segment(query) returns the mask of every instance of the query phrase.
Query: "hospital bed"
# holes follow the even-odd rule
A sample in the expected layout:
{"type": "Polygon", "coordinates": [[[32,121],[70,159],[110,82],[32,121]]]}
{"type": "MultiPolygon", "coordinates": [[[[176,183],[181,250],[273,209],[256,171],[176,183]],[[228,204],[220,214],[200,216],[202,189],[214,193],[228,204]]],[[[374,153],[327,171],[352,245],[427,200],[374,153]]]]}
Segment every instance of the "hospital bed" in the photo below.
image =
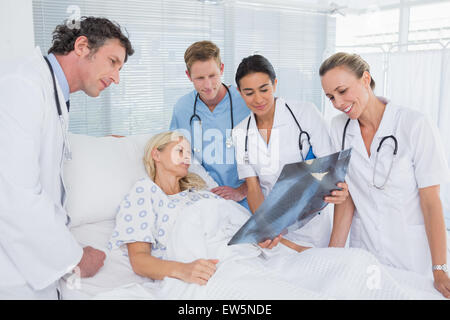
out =
{"type": "MultiPolygon", "coordinates": [[[[124,196],[138,179],[146,176],[142,159],[146,142],[156,132],[119,138],[110,136],[106,137],[96,137],[74,134],[69,134],[69,140],[74,158],[64,164],[64,180],[67,192],[66,210],[70,218],[69,229],[82,246],[91,246],[106,252],[105,264],[95,276],[90,278],[80,278],[76,273],[68,274],[60,280],[60,287],[63,299],[120,298],[132,299],[137,298],[158,299],[158,281],[154,281],[138,276],[133,271],[124,250],[108,250],[108,242],[114,228],[117,209],[124,196]]],[[[329,249],[310,249],[301,254],[305,256],[302,266],[296,261],[289,265],[295,265],[294,273],[305,272],[305,279],[300,282],[305,287],[296,292],[297,288],[287,288],[291,292],[295,292],[296,296],[284,296],[284,298],[306,297],[308,299],[330,297],[326,290],[333,290],[333,286],[340,292],[344,292],[349,285],[359,286],[362,292],[370,291],[366,283],[369,276],[364,270],[347,268],[339,269],[332,263],[333,259],[339,259],[340,253],[336,253],[329,249]],[[325,250],[324,254],[314,254],[313,250],[325,250]],[[355,279],[355,272],[360,274],[361,278],[355,279]]],[[[404,298],[403,293],[409,290],[426,293],[425,298],[438,299],[442,297],[433,289],[432,282],[412,273],[388,269],[389,280],[379,293],[372,296],[383,298],[404,298]]],[[[199,165],[192,165],[189,170],[198,174],[207,182],[209,189],[218,185],[199,165]]],[[[358,259],[375,259],[366,252],[358,252],[354,255],[356,268],[358,259]]],[[[241,279],[235,279],[236,283],[244,283],[247,279],[242,274],[241,279]]],[[[253,279],[252,286],[258,287],[260,280],[253,279]]],[[[184,284],[174,283],[174,289],[184,284]]],[[[273,282],[273,287],[281,287],[278,283],[273,282]]],[[[224,277],[222,282],[226,284],[228,278],[224,277]]],[[[231,277],[240,277],[232,272],[231,277]]],[[[251,294],[246,298],[255,299],[251,294]]],[[[221,280],[219,273],[217,284],[221,280]]],[[[260,277],[266,279],[265,275],[260,277]]],[[[371,298],[373,293],[369,292],[371,298]]]]}
{"type": "MultiPolygon", "coordinates": [[[[68,274],[60,281],[60,285],[64,299],[88,299],[100,293],[129,284],[149,282],[149,279],[138,276],[132,270],[127,257],[121,250],[108,250],[107,245],[115,225],[115,218],[118,206],[125,195],[137,180],[147,175],[142,160],[146,143],[154,133],[150,133],[119,138],[110,136],[104,137],[94,137],[76,134],[69,134],[69,140],[73,156],[72,160],[65,163],[64,170],[64,180],[68,197],[66,207],[70,220],[69,228],[74,236],[83,247],[88,245],[104,251],[107,256],[104,265],[95,277],[80,279],[76,273],[68,274]]],[[[199,165],[192,165],[190,171],[199,174],[207,183],[210,189],[218,185],[205,171],[200,170],[199,165]]]]}

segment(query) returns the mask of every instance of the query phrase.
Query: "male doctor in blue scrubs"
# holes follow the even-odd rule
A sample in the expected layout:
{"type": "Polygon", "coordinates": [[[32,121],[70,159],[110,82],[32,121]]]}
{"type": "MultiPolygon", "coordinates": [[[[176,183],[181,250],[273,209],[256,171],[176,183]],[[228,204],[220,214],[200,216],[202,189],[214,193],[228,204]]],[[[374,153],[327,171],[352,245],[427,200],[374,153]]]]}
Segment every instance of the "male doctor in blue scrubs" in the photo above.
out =
{"type": "Polygon", "coordinates": [[[224,69],[220,56],[220,49],[210,41],[200,41],[192,44],[186,51],[184,57],[187,69],[186,73],[189,79],[193,84],[195,89],[191,92],[180,98],[174,106],[170,129],[182,131],[191,142],[193,153],[193,162],[200,163],[219,186],[210,190],[226,199],[237,201],[248,209],[247,197],[247,186],[245,181],[238,178],[234,150],[232,144],[231,129],[249,115],[249,110],[235,87],[223,84],[221,80],[224,69]]]}

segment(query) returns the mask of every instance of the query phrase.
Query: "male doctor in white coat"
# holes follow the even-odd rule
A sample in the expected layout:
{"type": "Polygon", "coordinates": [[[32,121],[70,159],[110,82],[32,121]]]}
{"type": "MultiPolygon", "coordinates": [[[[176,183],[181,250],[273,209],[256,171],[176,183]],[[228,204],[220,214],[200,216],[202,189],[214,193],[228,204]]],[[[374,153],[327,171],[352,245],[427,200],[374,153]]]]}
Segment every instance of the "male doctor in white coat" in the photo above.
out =
{"type": "Polygon", "coordinates": [[[64,157],[63,150],[67,151],[65,140],[68,120],[69,94],[81,90],[91,97],[95,97],[112,83],[119,84],[119,70],[134,51],[128,39],[121,31],[120,26],[104,18],[84,17],[72,25],[64,24],[57,26],[53,34],[53,43],[46,61],[38,47],[32,54],[13,63],[0,65],[0,261],[0,299],[56,299],[60,297],[57,288],[58,280],[66,274],[78,269],[81,277],[91,277],[102,267],[106,253],[91,247],[81,247],[70,233],[67,227],[69,220],[64,209],[65,192],[61,174],[64,157]],[[56,103],[55,86],[60,105],[59,111],[56,103]]]}

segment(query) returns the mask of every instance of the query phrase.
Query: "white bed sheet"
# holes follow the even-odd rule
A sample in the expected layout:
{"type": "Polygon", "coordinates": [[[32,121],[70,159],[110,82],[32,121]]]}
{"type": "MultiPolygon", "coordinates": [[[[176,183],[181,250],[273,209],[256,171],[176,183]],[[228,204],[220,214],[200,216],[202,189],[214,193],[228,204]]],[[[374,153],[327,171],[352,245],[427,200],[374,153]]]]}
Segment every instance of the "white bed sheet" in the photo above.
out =
{"type": "Polygon", "coordinates": [[[92,224],[86,224],[70,230],[82,246],[88,245],[104,251],[107,256],[105,264],[94,277],[78,279],[73,275],[64,278],[60,282],[63,299],[442,299],[441,295],[433,288],[432,280],[417,274],[380,265],[372,255],[360,249],[310,249],[301,254],[285,254],[288,249],[281,245],[275,250],[263,250],[268,259],[257,259],[254,250],[247,246],[226,247],[226,241],[246,219],[245,215],[239,216],[239,211],[233,210],[234,215],[221,204],[206,201],[199,206],[206,206],[208,210],[195,206],[183,211],[174,227],[171,244],[173,256],[167,258],[179,261],[190,261],[200,258],[220,258],[219,269],[204,288],[178,280],[169,278],[162,281],[153,281],[139,276],[134,273],[127,257],[122,250],[107,250],[107,244],[116,221],[110,220],[92,224]],[[379,271],[381,279],[380,288],[370,289],[371,266],[379,271]]]}
{"type": "Polygon", "coordinates": [[[129,286],[133,284],[141,284],[145,282],[151,282],[151,280],[139,276],[133,272],[127,256],[120,250],[108,251],[107,244],[115,224],[115,220],[109,220],[91,224],[86,224],[70,229],[73,235],[83,247],[88,245],[100,250],[104,251],[106,255],[105,264],[94,277],[88,278],[79,278],[76,274],[66,275],[60,282],[60,287],[63,299],[67,300],[78,299],[90,299],[96,295],[124,286],[129,286]]]}
{"type": "MultiPolygon", "coordinates": [[[[108,257],[104,267],[96,276],[90,279],[82,279],[80,290],[67,290],[63,292],[65,299],[87,298],[83,294],[95,299],[235,299],[243,300],[250,299],[425,299],[440,299],[444,298],[433,288],[431,279],[417,274],[380,265],[374,256],[361,249],[310,249],[300,254],[288,254],[289,249],[282,246],[270,251],[264,250],[264,255],[269,254],[266,259],[257,258],[254,251],[251,247],[243,245],[228,247],[226,241],[242,223],[242,219],[234,209],[232,215],[224,205],[206,201],[199,206],[205,206],[209,210],[201,210],[195,205],[178,217],[168,249],[172,253],[169,259],[180,261],[190,261],[200,258],[219,258],[218,269],[205,287],[170,278],[160,281],[150,281],[134,274],[126,257],[121,250],[108,251],[108,257]],[[379,272],[379,288],[376,282],[371,284],[372,272],[379,272]]],[[[105,247],[114,223],[111,221],[107,223],[85,226],[72,230],[77,238],[82,240],[84,245],[91,245],[101,249],[105,247]]]]}

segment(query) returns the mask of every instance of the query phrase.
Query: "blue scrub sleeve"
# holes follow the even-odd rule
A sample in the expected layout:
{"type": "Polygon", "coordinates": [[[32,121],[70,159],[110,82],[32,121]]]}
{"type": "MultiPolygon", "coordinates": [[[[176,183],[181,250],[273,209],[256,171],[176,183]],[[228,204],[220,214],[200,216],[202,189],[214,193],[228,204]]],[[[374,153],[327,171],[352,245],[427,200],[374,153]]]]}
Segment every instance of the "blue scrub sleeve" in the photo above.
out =
{"type": "Polygon", "coordinates": [[[174,108],[171,121],[170,124],[170,130],[175,130],[179,128],[179,126],[175,112],[175,108],[174,108]]]}

